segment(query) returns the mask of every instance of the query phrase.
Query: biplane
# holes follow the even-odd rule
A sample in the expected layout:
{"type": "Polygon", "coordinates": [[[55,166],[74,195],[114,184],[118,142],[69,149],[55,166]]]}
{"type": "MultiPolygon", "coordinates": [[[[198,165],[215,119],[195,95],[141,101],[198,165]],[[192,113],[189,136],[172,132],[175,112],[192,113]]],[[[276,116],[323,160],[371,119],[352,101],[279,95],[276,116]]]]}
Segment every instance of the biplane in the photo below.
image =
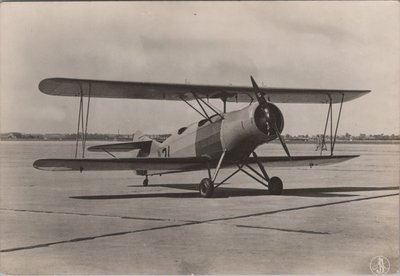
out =
{"type": "Polygon", "coordinates": [[[208,172],[198,184],[199,192],[202,197],[211,197],[214,190],[241,171],[269,189],[269,194],[278,195],[283,192],[283,181],[277,176],[269,177],[266,168],[278,167],[317,166],[342,162],[359,156],[357,155],[333,155],[337,132],[343,103],[365,95],[369,90],[308,89],[259,87],[251,75],[252,86],[229,86],[110,81],[61,78],[51,78],[42,80],[39,85],[39,91],[51,95],[80,97],[75,158],[68,159],[38,159],[32,164],[36,169],[54,171],[80,171],[131,170],[144,177],[143,186],[148,186],[149,176],[200,170],[208,172]],[[159,142],[139,133],[134,134],[132,142],[105,144],[90,147],[86,150],[108,154],[108,158],[85,158],[85,147],[89,114],[90,101],[91,97],[176,101],[182,101],[203,117],[200,121],[180,128],[163,142],[159,142]],[[325,141],[328,123],[330,117],[330,155],[322,155],[322,148],[319,155],[305,156],[292,156],[281,133],[284,128],[284,116],[275,103],[295,103],[328,104],[329,108],[326,118],[323,138],[325,141]],[[284,156],[258,156],[256,152],[258,146],[278,139],[286,155],[284,156]],[[227,102],[249,103],[244,108],[229,112],[225,111],[227,102]],[[217,181],[218,174],[223,167],[235,170],[222,180],[217,181]],[[333,135],[333,104],[341,103],[333,135]],[[223,110],[221,111],[210,103],[210,99],[222,99],[223,110]],[[118,157],[119,152],[132,152],[132,158],[118,157]],[[82,145],[82,156],[78,156],[78,149],[82,145]],[[85,109],[84,98],[88,99],[85,109]]]}

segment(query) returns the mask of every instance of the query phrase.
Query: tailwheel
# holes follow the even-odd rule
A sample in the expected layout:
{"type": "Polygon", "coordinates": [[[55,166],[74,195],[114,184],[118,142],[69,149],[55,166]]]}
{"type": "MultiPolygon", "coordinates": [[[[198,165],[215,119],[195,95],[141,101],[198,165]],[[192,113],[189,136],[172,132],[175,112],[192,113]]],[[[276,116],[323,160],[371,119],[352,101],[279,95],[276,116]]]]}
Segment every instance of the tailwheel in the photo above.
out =
{"type": "Polygon", "coordinates": [[[283,189],[283,185],[282,180],[278,177],[275,176],[275,177],[270,178],[268,185],[268,189],[270,193],[270,194],[274,195],[278,195],[282,194],[283,189]]]}
{"type": "Polygon", "coordinates": [[[146,177],[143,181],[142,185],[146,187],[147,185],[148,187],[148,182],[149,182],[148,178],[146,177]]]}
{"type": "Polygon", "coordinates": [[[205,179],[202,179],[199,185],[199,191],[201,196],[205,198],[208,198],[212,196],[214,189],[214,185],[212,181],[208,178],[203,178],[205,179]]]}

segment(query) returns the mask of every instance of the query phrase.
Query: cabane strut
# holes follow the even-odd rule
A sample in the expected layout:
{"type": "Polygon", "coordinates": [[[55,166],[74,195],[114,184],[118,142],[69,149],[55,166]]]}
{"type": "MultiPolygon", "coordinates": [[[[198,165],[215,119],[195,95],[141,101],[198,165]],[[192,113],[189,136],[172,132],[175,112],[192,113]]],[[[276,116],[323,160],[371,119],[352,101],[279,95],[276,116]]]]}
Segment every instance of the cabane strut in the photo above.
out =
{"type": "MultiPolygon", "coordinates": [[[[224,119],[224,117],[222,113],[220,112],[214,107],[209,103],[205,102],[203,99],[198,97],[195,93],[192,93],[197,103],[201,109],[201,111],[195,107],[182,97],[179,98],[184,102],[199,114],[205,119],[211,122],[211,117],[213,116],[209,116],[204,107],[203,104],[206,106],[213,112],[217,115],[221,117],[221,119],[224,119]]],[[[226,111],[226,99],[224,102],[224,114],[226,111]]]]}

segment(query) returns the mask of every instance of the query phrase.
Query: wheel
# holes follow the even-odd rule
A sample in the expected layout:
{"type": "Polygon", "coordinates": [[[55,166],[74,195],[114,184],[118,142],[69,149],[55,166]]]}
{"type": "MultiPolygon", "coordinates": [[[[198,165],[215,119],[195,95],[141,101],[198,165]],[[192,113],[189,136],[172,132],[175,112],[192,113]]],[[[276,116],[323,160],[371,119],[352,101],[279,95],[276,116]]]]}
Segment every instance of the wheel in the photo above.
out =
{"type": "Polygon", "coordinates": [[[146,186],[144,187],[148,186],[148,182],[149,182],[147,178],[143,180],[143,186],[146,186]]]}
{"type": "Polygon", "coordinates": [[[274,195],[278,195],[282,194],[283,189],[283,185],[282,180],[278,177],[272,177],[269,182],[268,185],[268,189],[270,193],[270,194],[274,195]]]}
{"type": "Polygon", "coordinates": [[[199,191],[201,196],[205,198],[208,198],[212,196],[214,189],[214,185],[210,179],[209,178],[206,178],[202,179],[199,185],[199,191]]]}

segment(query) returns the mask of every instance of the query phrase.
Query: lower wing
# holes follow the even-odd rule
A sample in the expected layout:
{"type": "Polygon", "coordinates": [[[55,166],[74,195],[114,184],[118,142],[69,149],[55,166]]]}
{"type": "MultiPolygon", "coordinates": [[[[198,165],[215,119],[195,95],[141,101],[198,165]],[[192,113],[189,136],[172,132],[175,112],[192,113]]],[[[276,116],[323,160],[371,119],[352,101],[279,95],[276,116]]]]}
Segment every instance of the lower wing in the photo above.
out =
{"type": "Polygon", "coordinates": [[[186,157],[182,158],[128,158],[86,159],[41,159],[34,161],[33,166],[37,169],[51,171],[96,171],[119,170],[191,170],[202,169],[209,159],[205,157],[186,157]]]}
{"type": "MultiPolygon", "coordinates": [[[[95,159],[38,159],[32,165],[37,169],[49,171],[96,171],[119,170],[148,170],[171,171],[184,171],[203,170],[208,168],[208,164],[212,168],[216,166],[218,160],[211,160],[206,157],[185,157],[181,158],[149,158],[95,159]]],[[[341,156],[299,156],[290,158],[286,157],[258,157],[262,164],[267,167],[287,167],[310,166],[328,165],[345,161],[358,157],[358,155],[343,155],[341,156]]],[[[237,162],[227,160],[221,164],[223,168],[237,167],[237,162]]],[[[247,164],[256,164],[256,159],[251,157],[247,159],[247,164]]]]}
{"type": "MultiPolygon", "coordinates": [[[[343,162],[355,158],[359,157],[359,155],[339,155],[335,156],[295,156],[290,159],[287,157],[258,157],[259,161],[267,168],[272,167],[294,167],[311,166],[309,167],[316,166],[321,166],[333,164],[343,162]]],[[[252,157],[247,159],[248,164],[256,164],[256,159],[252,157]]]]}

